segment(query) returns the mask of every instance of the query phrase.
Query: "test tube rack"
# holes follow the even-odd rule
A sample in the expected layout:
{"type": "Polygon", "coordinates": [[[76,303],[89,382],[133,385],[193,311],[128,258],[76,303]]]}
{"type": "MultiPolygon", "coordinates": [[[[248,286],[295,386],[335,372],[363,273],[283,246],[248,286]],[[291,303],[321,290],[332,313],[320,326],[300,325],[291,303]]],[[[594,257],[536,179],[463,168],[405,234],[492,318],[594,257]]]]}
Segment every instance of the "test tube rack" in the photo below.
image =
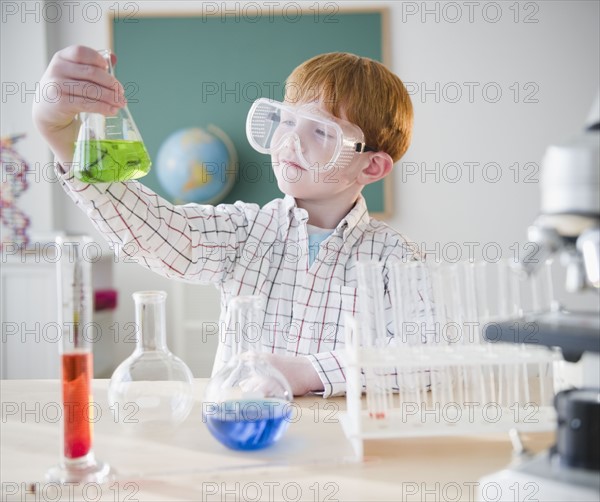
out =
{"type": "MultiPolygon", "coordinates": [[[[386,317],[378,305],[368,305],[377,295],[363,294],[363,315],[356,318],[349,316],[346,321],[346,350],[343,357],[347,384],[346,396],[347,410],[341,417],[341,424],[357,458],[362,460],[365,440],[431,436],[463,436],[494,433],[508,433],[512,428],[522,432],[552,431],[556,425],[556,414],[553,404],[554,395],[563,385],[554,370],[562,359],[561,351],[537,345],[494,343],[479,338],[449,342],[442,337],[431,337],[437,343],[396,344],[382,332],[383,326],[380,322],[379,332],[373,335],[373,325],[365,326],[369,319],[386,317]],[[364,391],[367,399],[361,399],[364,391]]],[[[486,322],[494,322],[480,309],[474,308],[470,299],[477,298],[477,281],[467,281],[458,288],[464,294],[465,302],[455,302],[453,309],[442,308],[438,302],[436,318],[460,318],[463,324],[469,318],[465,313],[468,309],[482,324],[479,330],[484,331],[486,322]],[[462,312],[462,317],[456,311],[456,304],[462,312]],[[465,293],[465,285],[473,291],[465,293]]],[[[392,299],[396,327],[408,319],[397,312],[409,311],[396,293],[392,299]]],[[[433,278],[432,297],[439,302],[442,298],[440,284],[433,278]]],[[[359,292],[380,287],[363,283],[359,285],[359,292]]],[[[413,269],[411,273],[425,265],[412,265],[402,271],[413,269]]],[[[392,284],[397,273],[391,272],[392,284]]],[[[419,273],[432,271],[420,268],[419,273]]]]}

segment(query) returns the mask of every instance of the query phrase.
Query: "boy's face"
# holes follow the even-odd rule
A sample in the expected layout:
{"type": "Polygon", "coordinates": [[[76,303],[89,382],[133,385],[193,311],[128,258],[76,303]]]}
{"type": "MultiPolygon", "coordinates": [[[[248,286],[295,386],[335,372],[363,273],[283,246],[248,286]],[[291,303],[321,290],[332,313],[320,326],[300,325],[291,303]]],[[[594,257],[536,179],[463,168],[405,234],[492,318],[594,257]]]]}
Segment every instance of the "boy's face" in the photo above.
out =
{"type": "MultiPolygon", "coordinates": [[[[325,170],[317,168],[320,153],[318,143],[310,138],[314,131],[302,131],[302,125],[298,124],[297,134],[302,139],[298,142],[291,139],[271,155],[274,172],[277,179],[279,188],[282,192],[295,198],[314,201],[330,199],[336,195],[346,191],[359,191],[362,186],[357,182],[357,178],[363,168],[367,166],[369,162],[368,154],[354,154],[350,162],[341,167],[337,163],[325,170]],[[303,166],[299,156],[298,148],[302,148],[302,156],[307,159],[314,159],[316,166],[312,168],[303,166]]],[[[310,102],[310,110],[316,114],[336,121],[336,118],[329,114],[320,101],[310,102]]],[[[347,120],[343,110],[341,111],[342,119],[347,120]]],[[[303,108],[308,105],[302,104],[303,108]]]]}

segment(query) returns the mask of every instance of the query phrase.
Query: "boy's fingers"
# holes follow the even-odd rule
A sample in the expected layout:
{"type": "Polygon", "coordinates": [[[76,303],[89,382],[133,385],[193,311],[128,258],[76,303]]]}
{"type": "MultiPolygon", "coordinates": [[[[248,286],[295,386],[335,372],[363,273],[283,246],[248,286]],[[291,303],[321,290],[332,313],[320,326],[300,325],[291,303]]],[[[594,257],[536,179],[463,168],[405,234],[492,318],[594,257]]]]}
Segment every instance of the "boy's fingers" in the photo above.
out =
{"type": "Polygon", "coordinates": [[[114,90],[95,85],[91,85],[84,88],[73,96],[81,98],[87,102],[96,102],[103,103],[112,107],[121,107],[125,105],[124,95],[120,94],[115,94],[114,90]]]}
{"type": "Polygon", "coordinates": [[[58,52],[57,56],[61,59],[75,63],[94,66],[106,70],[107,64],[103,56],[97,51],[89,47],[77,45],[72,45],[58,52]]]}
{"type": "Polygon", "coordinates": [[[73,87],[82,87],[86,84],[99,86],[106,89],[110,89],[122,95],[124,94],[124,89],[120,82],[110,75],[103,69],[96,66],[85,64],[77,64],[69,61],[65,61],[61,64],[60,77],[66,81],[73,80],[73,87]]]}
{"type": "Polygon", "coordinates": [[[95,101],[88,99],[84,97],[72,96],[71,99],[74,107],[78,110],[90,113],[98,113],[107,116],[113,115],[117,113],[118,107],[103,101],[95,101]]]}
{"type": "MultiPolygon", "coordinates": [[[[89,109],[90,106],[95,106],[94,103],[98,103],[99,108],[98,112],[101,113],[109,108],[122,108],[125,104],[125,100],[123,95],[115,94],[114,90],[103,87],[96,84],[78,81],[60,80],[51,82],[54,87],[49,93],[49,99],[47,104],[54,104],[60,102],[60,109],[55,109],[58,111],[71,113],[75,114],[81,111],[94,111],[89,109]],[[59,87],[58,101],[56,98],[55,90],[57,83],[59,87]]],[[[42,93],[42,101],[45,101],[46,94],[42,93]]]]}

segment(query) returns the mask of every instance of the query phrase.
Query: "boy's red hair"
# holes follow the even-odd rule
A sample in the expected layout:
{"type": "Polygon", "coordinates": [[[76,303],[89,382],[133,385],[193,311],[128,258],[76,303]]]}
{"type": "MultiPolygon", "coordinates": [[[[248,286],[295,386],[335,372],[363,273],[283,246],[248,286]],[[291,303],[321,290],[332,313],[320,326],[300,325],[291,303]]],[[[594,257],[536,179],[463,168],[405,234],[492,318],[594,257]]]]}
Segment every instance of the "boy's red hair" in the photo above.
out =
{"type": "Polygon", "coordinates": [[[325,108],[335,116],[340,117],[343,109],[348,120],[361,128],[365,135],[366,145],[389,154],[395,162],[401,158],[409,147],[412,135],[413,119],[413,111],[411,99],[402,81],[382,64],[371,59],[347,53],[336,52],[319,55],[303,63],[292,71],[286,82],[286,102],[308,102],[320,98],[325,108]]]}

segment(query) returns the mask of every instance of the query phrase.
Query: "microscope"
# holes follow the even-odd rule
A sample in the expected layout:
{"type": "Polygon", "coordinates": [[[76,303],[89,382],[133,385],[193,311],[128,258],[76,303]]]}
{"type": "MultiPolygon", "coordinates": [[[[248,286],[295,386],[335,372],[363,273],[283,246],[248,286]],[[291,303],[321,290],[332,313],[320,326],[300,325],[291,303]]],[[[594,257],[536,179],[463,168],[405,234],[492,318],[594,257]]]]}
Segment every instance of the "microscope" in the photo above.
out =
{"type": "MultiPolygon", "coordinates": [[[[480,487],[492,482],[502,489],[502,500],[515,500],[515,482],[520,486],[522,495],[533,497],[523,500],[595,502],[600,501],[600,317],[598,312],[567,311],[559,307],[551,311],[526,314],[517,320],[520,326],[536,326],[536,337],[527,336],[532,332],[525,329],[514,330],[514,319],[496,326],[488,333],[484,330],[484,337],[490,341],[501,341],[515,343],[537,343],[550,347],[559,347],[567,362],[582,362],[582,387],[560,391],[555,397],[554,404],[557,414],[556,444],[549,450],[533,457],[524,454],[510,467],[480,479],[480,487]]],[[[535,252],[517,265],[525,273],[533,273],[546,261],[557,257],[566,270],[565,286],[568,293],[585,292],[598,298],[600,283],[600,175],[600,91],[587,121],[584,131],[562,144],[549,146],[543,160],[541,178],[541,213],[528,230],[528,240],[535,244],[535,252]]]]}

